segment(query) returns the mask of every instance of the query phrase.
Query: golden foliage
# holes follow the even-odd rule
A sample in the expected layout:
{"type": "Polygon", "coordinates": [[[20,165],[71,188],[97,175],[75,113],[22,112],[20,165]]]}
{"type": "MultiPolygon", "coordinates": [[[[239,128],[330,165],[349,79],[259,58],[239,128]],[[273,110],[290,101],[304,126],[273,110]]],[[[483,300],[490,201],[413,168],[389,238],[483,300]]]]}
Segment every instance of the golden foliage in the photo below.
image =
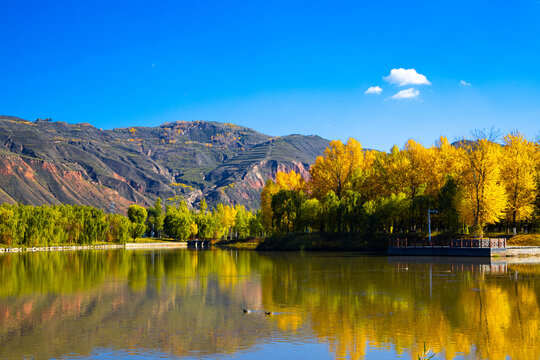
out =
{"type": "Polygon", "coordinates": [[[168,184],[171,186],[175,186],[189,189],[193,189],[193,187],[187,184],[181,183],[172,183],[168,184]]]}
{"type": "Polygon", "coordinates": [[[428,166],[425,166],[427,184],[426,192],[431,195],[436,195],[440,190],[448,177],[456,178],[456,169],[457,149],[450,143],[446,137],[441,136],[438,140],[435,147],[428,149],[430,158],[428,166]]]}
{"type": "Polygon", "coordinates": [[[196,236],[198,233],[198,227],[196,223],[194,222],[193,221],[190,225],[190,235],[192,236],[196,236]]]}
{"type": "Polygon", "coordinates": [[[500,169],[500,162],[502,158],[501,146],[486,139],[479,139],[473,142],[461,142],[461,146],[458,151],[458,161],[460,190],[456,202],[456,207],[463,222],[474,227],[475,235],[482,237],[483,233],[482,229],[486,224],[498,222],[506,211],[507,199],[505,188],[501,182],[500,169]]]}
{"type": "Polygon", "coordinates": [[[375,203],[381,199],[404,195],[409,200],[408,209],[401,209],[401,227],[406,220],[415,229],[422,224],[427,209],[443,204],[447,215],[451,213],[446,223],[457,227],[460,222],[473,227],[476,234],[482,236],[482,229],[488,224],[495,224],[505,218],[514,221],[527,220],[537,207],[540,176],[540,145],[527,141],[521,134],[511,134],[505,137],[505,147],[479,135],[474,141],[462,141],[453,145],[444,137],[440,137],[434,146],[427,148],[412,139],[408,140],[402,149],[394,145],[389,152],[363,151],[360,143],[351,137],[345,145],[340,140],[331,141],[323,156],[318,157],[310,169],[310,178],[306,184],[299,174],[278,172],[275,181],[268,180],[261,195],[264,223],[267,229],[271,228],[272,213],[270,208],[273,195],[283,189],[307,192],[309,197],[321,200],[333,191],[339,202],[351,200],[347,211],[354,213],[354,208],[371,202],[375,203]]]}
{"type": "Polygon", "coordinates": [[[276,174],[276,183],[280,189],[291,190],[301,190],[305,187],[305,182],[301,174],[297,173],[294,170],[287,173],[279,171],[276,174]]]}
{"type": "Polygon", "coordinates": [[[220,220],[222,226],[225,230],[226,233],[228,233],[230,228],[232,228],[235,224],[235,222],[237,211],[236,207],[218,204],[215,210],[217,216],[220,220]]]}
{"type": "Polygon", "coordinates": [[[276,183],[270,179],[268,179],[261,193],[261,201],[262,221],[264,228],[268,230],[272,228],[273,211],[271,206],[272,198],[280,189],[276,183]]]}
{"type": "Polygon", "coordinates": [[[508,219],[514,222],[528,218],[534,211],[533,203],[535,199],[537,191],[537,186],[535,177],[535,166],[538,161],[538,152],[535,144],[525,139],[523,135],[519,133],[505,135],[504,142],[505,140],[504,155],[502,165],[503,169],[502,173],[502,177],[508,196],[508,204],[507,215],[508,219]]]}
{"type": "Polygon", "coordinates": [[[340,198],[343,196],[344,192],[353,188],[355,178],[360,175],[361,171],[365,168],[364,159],[361,144],[356,140],[351,137],[345,145],[339,140],[333,140],[325,151],[323,156],[319,156],[310,169],[310,189],[314,197],[321,198],[332,191],[340,198]]]}

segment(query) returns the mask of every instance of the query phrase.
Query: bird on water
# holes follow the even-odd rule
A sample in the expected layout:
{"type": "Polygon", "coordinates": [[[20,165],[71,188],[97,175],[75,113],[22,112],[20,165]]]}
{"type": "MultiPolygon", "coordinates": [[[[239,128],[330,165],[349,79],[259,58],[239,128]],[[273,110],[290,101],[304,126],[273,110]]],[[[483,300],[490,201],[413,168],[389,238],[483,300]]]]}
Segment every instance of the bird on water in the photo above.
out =
{"type": "Polygon", "coordinates": [[[245,309],[244,307],[243,312],[244,313],[250,313],[253,312],[249,309],[245,309]]]}

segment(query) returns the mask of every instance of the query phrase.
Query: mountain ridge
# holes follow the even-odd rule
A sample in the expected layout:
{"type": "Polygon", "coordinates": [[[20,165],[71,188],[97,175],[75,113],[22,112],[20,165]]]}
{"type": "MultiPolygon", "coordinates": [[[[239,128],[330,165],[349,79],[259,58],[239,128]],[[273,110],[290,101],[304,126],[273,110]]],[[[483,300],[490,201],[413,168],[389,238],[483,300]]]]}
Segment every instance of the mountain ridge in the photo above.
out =
{"type": "Polygon", "coordinates": [[[184,198],[194,207],[203,196],[212,205],[218,203],[241,204],[255,210],[259,205],[259,194],[266,179],[274,176],[276,171],[295,170],[307,177],[309,167],[328,145],[329,141],[315,135],[292,135],[274,137],[260,133],[252,129],[234,124],[202,121],[181,121],[165,123],[155,127],[134,127],[103,130],[86,123],[71,124],[46,120],[29,121],[11,116],[0,116],[0,201],[12,203],[19,202],[35,205],[67,203],[89,205],[109,209],[112,201],[119,211],[124,211],[132,202],[149,206],[158,196],[166,200],[184,198]]]}

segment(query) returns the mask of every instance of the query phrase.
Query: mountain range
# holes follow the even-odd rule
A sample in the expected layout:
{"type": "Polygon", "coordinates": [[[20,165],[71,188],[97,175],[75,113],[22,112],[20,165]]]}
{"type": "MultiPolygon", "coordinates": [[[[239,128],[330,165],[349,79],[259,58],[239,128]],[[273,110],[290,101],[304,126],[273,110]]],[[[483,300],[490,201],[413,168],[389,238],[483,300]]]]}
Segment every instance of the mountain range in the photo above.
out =
{"type": "Polygon", "coordinates": [[[167,201],[183,198],[193,207],[204,197],[211,206],[217,203],[241,204],[252,210],[259,207],[260,192],[266,180],[274,176],[276,172],[294,170],[307,177],[309,167],[328,145],[329,141],[318,136],[293,135],[274,137],[235,124],[200,121],[166,123],[156,127],[137,127],[103,130],[86,123],[72,124],[39,119],[31,121],[9,116],[0,116],[0,202],[19,203],[36,205],[65,203],[89,205],[121,212],[134,202],[148,207],[158,196],[167,201]]]}

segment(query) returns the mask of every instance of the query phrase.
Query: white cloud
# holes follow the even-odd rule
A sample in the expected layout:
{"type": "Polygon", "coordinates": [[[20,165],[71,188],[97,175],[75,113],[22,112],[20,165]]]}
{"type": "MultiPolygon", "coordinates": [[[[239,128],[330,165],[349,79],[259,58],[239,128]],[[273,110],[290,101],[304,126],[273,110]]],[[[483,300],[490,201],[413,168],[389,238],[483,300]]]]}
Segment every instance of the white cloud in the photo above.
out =
{"type": "Polygon", "coordinates": [[[377,86],[370,86],[365,92],[365,94],[375,94],[379,95],[384,90],[381,87],[377,86]]]}
{"type": "Polygon", "coordinates": [[[401,86],[410,85],[432,85],[428,80],[425,75],[419,73],[414,69],[408,69],[400,68],[398,69],[392,69],[389,75],[382,78],[387,82],[401,86]]]}
{"type": "Polygon", "coordinates": [[[467,82],[464,80],[460,80],[460,85],[465,86],[471,86],[471,83],[467,82]]]}
{"type": "Polygon", "coordinates": [[[420,95],[420,91],[414,88],[407,88],[409,89],[402,90],[397,93],[390,98],[393,99],[400,100],[405,99],[412,99],[417,97],[420,95]]]}

